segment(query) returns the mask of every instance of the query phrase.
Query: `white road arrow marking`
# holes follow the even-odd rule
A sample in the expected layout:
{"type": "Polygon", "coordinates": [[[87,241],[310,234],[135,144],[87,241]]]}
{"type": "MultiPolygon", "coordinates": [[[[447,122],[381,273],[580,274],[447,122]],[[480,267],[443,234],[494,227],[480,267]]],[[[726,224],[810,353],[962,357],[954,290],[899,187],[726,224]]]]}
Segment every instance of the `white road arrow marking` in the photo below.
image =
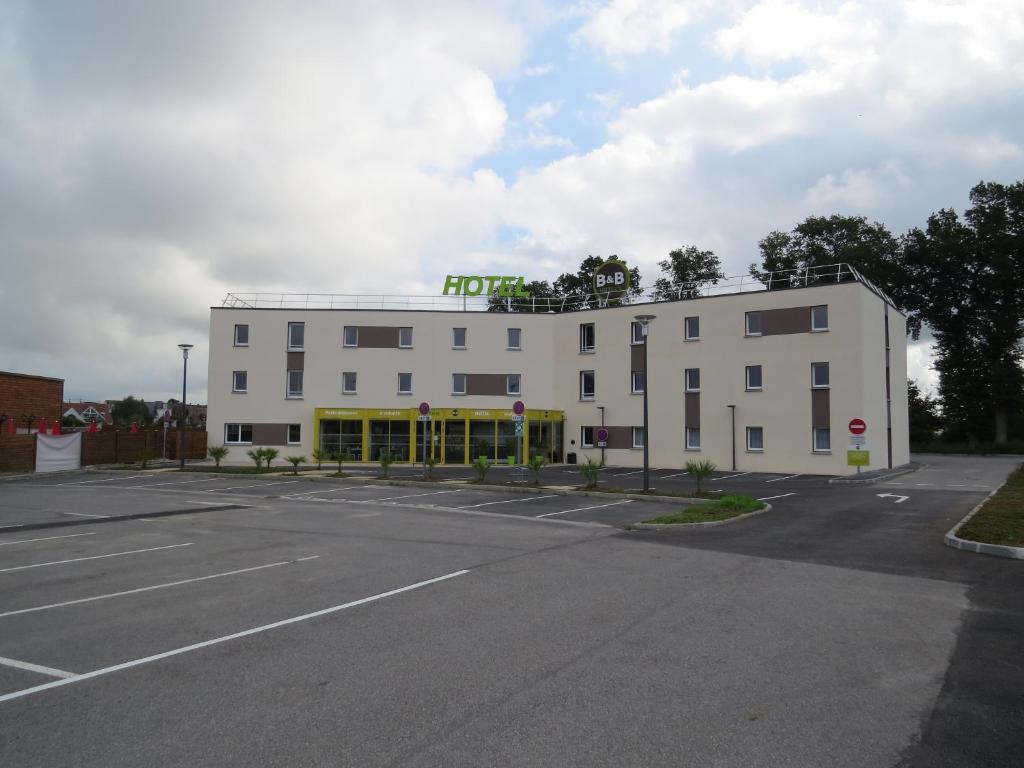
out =
{"type": "Polygon", "coordinates": [[[880,498],[892,498],[896,499],[895,504],[903,503],[903,502],[909,499],[909,496],[905,496],[893,494],[885,493],[883,494],[875,494],[880,498]]]}

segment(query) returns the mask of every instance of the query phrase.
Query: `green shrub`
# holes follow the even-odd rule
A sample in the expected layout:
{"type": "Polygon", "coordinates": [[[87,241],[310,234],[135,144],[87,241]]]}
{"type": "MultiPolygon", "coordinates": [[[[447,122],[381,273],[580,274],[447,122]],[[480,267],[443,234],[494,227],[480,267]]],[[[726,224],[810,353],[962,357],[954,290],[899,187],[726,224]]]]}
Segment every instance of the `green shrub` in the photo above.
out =
{"type": "Polygon", "coordinates": [[[314,461],[316,461],[318,470],[322,469],[322,462],[330,457],[327,451],[323,449],[314,449],[312,452],[312,457],[314,461]]]}
{"type": "Polygon", "coordinates": [[[478,481],[483,482],[485,479],[488,472],[492,465],[491,461],[485,455],[479,455],[472,465],[478,477],[478,481]]]}
{"type": "Polygon", "coordinates": [[[696,491],[696,495],[701,496],[704,491],[704,484],[707,478],[711,476],[716,471],[717,467],[713,462],[706,460],[700,461],[690,461],[686,463],[685,470],[695,478],[697,484],[696,491]]]}
{"type": "Polygon", "coordinates": [[[427,471],[427,476],[430,480],[434,478],[434,468],[440,463],[440,459],[436,457],[431,456],[426,458],[425,463],[427,471]]]}
{"type": "Polygon", "coordinates": [[[532,454],[528,462],[528,465],[534,476],[534,483],[538,485],[540,484],[540,473],[546,462],[545,456],[538,454],[532,454]]]}
{"type": "Polygon", "coordinates": [[[221,460],[228,455],[228,448],[224,446],[211,446],[208,451],[209,456],[215,460],[215,466],[219,468],[221,460]]]}
{"type": "Polygon", "coordinates": [[[293,468],[293,475],[298,475],[298,466],[306,461],[306,456],[287,456],[285,460],[292,464],[293,468]]]}
{"type": "Polygon", "coordinates": [[[263,461],[265,457],[265,452],[263,448],[258,448],[256,449],[251,449],[247,451],[247,455],[256,465],[257,469],[261,469],[263,461]]]}
{"type": "Polygon", "coordinates": [[[602,466],[601,463],[591,458],[587,458],[585,462],[581,467],[581,472],[586,480],[586,487],[591,488],[596,487],[598,483],[600,470],[602,466]]]}
{"type": "Polygon", "coordinates": [[[379,461],[381,468],[381,476],[387,479],[390,467],[394,462],[394,457],[389,451],[381,451],[379,457],[379,461]]]}
{"type": "Polygon", "coordinates": [[[276,459],[279,454],[279,450],[274,448],[263,448],[263,457],[266,462],[266,466],[269,471],[271,466],[271,462],[276,459]]]}
{"type": "Polygon", "coordinates": [[[156,457],[155,451],[147,447],[140,450],[139,460],[141,469],[145,469],[148,467],[148,463],[156,457]]]}

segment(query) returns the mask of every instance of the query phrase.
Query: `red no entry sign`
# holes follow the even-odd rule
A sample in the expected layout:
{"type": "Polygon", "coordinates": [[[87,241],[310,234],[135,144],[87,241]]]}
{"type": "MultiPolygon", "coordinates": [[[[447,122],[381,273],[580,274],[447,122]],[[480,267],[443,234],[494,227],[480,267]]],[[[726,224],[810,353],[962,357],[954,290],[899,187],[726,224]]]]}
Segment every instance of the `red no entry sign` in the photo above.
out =
{"type": "Polygon", "coordinates": [[[419,413],[425,416],[430,414],[431,410],[430,404],[424,401],[420,403],[419,408],[419,413]]]}
{"type": "Polygon", "coordinates": [[[516,401],[513,405],[512,410],[515,415],[522,415],[526,409],[525,404],[521,401],[516,401]]]}
{"type": "Polygon", "coordinates": [[[862,435],[866,430],[866,424],[861,418],[854,418],[849,422],[848,427],[851,434],[856,435],[862,435]]]}

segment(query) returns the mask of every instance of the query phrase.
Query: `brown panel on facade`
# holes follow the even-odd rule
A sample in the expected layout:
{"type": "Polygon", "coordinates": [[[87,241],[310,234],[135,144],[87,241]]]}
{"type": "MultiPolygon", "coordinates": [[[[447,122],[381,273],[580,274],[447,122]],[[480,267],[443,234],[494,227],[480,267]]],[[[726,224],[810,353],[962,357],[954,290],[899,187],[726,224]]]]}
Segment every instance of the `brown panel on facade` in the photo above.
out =
{"type": "Polygon", "coordinates": [[[287,352],[287,370],[304,370],[304,352],[287,352]]]}
{"type": "MultiPolygon", "coordinates": [[[[632,427],[628,426],[605,426],[609,433],[608,443],[607,448],[616,449],[629,449],[633,447],[632,442],[632,427]]],[[[596,439],[596,431],[599,427],[595,427],[595,441],[596,439]]]]}
{"type": "Polygon", "coordinates": [[[631,371],[645,371],[644,358],[644,345],[631,345],[631,371]]]}
{"type": "Polygon", "coordinates": [[[700,392],[685,393],[685,426],[688,428],[700,428],[700,392]]]}
{"type": "Polygon", "coordinates": [[[809,306],[765,310],[761,311],[762,327],[762,336],[802,333],[811,332],[811,310],[809,306]]]}
{"type": "Polygon", "coordinates": [[[252,441],[254,445],[274,445],[278,446],[287,444],[288,428],[288,424],[276,424],[268,423],[258,424],[254,423],[252,426],[252,441]]]}
{"type": "Polygon", "coordinates": [[[830,389],[811,389],[812,405],[812,411],[811,415],[812,423],[812,427],[819,428],[830,428],[830,389]]]}
{"type": "Polygon", "coordinates": [[[477,373],[475,374],[466,374],[466,395],[475,395],[505,396],[507,393],[507,381],[506,374],[487,374],[477,373]]]}
{"type": "Polygon", "coordinates": [[[358,346],[361,348],[399,348],[399,327],[377,326],[359,326],[358,333],[358,346]]]}

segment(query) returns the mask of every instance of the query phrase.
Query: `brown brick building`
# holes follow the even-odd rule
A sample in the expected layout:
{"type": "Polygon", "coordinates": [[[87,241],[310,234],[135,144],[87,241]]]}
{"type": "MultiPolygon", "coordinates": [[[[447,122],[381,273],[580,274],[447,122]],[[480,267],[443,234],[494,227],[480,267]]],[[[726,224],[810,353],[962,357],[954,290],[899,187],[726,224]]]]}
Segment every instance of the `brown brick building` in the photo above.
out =
{"type": "Polygon", "coordinates": [[[14,419],[20,432],[29,427],[28,417],[34,417],[30,427],[37,427],[40,418],[52,422],[61,420],[62,410],[64,380],[47,377],[0,371],[0,417],[4,417],[4,433],[7,428],[6,419],[14,419]]]}

